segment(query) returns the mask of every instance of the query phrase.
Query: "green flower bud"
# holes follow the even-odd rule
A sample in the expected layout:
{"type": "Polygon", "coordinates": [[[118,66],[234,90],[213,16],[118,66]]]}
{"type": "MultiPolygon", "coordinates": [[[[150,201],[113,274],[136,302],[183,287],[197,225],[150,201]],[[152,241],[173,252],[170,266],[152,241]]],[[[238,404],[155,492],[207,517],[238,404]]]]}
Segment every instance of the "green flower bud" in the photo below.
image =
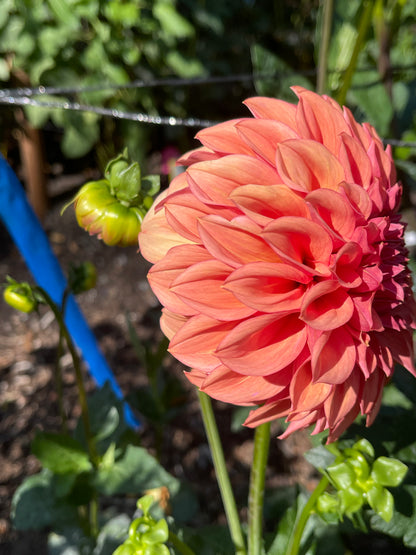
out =
{"type": "Polygon", "coordinates": [[[366,500],[365,492],[361,489],[358,485],[354,484],[345,489],[339,490],[338,495],[340,502],[340,510],[342,514],[347,514],[347,516],[351,516],[354,513],[360,510],[366,500]]]}
{"type": "Polygon", "coordinates": [[[29,313],[35,310],[38,305],[38,301],[35,296],[31,287],[28,283],[19,283],[9,277],[7,279],[9,284],[5,289],[3,295],[5,302],[15,309],[25,313],[29,313]]]}
{"type": "Polygon", "coordinates": [[[87,291],[95,287],[97,279],[97,275],[95,265],[88,261],[76,266],[71,266],[69,270],[68,280],[69,286],[71,290],[74,294],[78,294],[82,292],[87,291]]]}
{"type": "Polygon", "coordinates": [[[367,493],[367,499],[370,506],[381,518],[387,522],[391,520],[394,510],[394,500],[392,494],[385,488],[379,485],[375,484],[367,493]]]}
{"type": "Polygon", "coordinates": [[[375,483],[382,486],[394,487],[400,485],[406,475],[408,467],[398,459],[383,457],[384,456],[377,458],[372,467],[371,476],[375,483]]]}
{"type": "Polygon", "coordinates": [[[351,486],[356,480],[356,476],[353,467],[346,461],[341,462],[333,464],[327,468],[328,475],[331,482],[337,490],[345,489],[351,486]]]}

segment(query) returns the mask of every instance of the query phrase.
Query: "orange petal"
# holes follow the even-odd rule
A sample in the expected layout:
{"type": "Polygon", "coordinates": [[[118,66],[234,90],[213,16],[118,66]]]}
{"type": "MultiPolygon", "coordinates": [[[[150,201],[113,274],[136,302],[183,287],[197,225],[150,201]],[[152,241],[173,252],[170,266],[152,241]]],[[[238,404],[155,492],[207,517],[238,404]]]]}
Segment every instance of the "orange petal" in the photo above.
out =
{"type": "Polygon", "coordinates": [[[247,319],[236,326],[221,342],[216,352],[219,359],[229,368],[240,373],[250,375],[267,376],[283,369],[296,359],[301,352],[306,342],[306,332],[305,327],[295,314],[278,318],[274,315],[260,315],[247,319]]]}
{"type": "Polygon", "coordinates": [[[249,109],[255,118],[276,120],[288,126],[296,131],[296,105],[277,99],[265,97],[254,97],[247,99],[243,102],[249,109]]]}
{"type": "Polygon", "coordinates": [[[349,203],[345,201],[345,197],[336,191],[324,189],[317,189],[308,194],[305,198],[305,202],[310,203],[314,208],[322,220],[329,226],[331,230],[335,231],[342,240],[347,240],[351,238],[356,227],[356,218],[353,210],[349,203]]]}
{"type": "Polygon", "coordinates": [[[204,245],[213,257],[235,268],[250,262],[259,261],[278,262],[279,258],[276,254],[261,237],[241,227],[218,216],[209,216],[199,221],[199,234],[204,245]]]}
{"type": "Polygon", "coordinates": [[[353,301],[347,291],[339,285],[337,281],[333,280],[327,280],[315,284],[306,292],[304,296],[300,314],[300,318],[311,327],[318,330],[331,330],[344,325],[351,319],[354,309],[353,301]]]}
{"type": "Polygon", "coordinates": [[[156,263],[151,269],[148,274],[148,279],[152,289],[162,305],[166,307],[173,312],[189,316],[196,314],[197,311],[181,300],[170,288],[174,280],[187,268],[191,265],[203,261],[210,260],[211,256],[202,246],[196,245],[181,245],[172,248],[163,259],[156,263]]]}
{"type": "Polygon", "coordinates": [[[241,118],[231,120],[214,125],[208,128],[203,129],[196,134],[196,138],[206,147],[207,147],[213,151],[228,154],[244,154],[253,155],[253,151],[241,138],[237,130],[236,125],[245,119],[241,118]]]}
{"type": "Polygon", "coordinates": [[[208,371],[218,366],[221,363],[215,353],[215,351],[219,343],[235,326],[236,322],[221,322],[203,315],[197,315],[190,318],[181,328],[176,334],[169,345],[169,352],[176,358],[190,367],[194,367],[208,371]]]}
{"type": "Polygon", "coordinates": [[[167,338],[171,339],[187,321],[188,317],[177,314],[172,312],[167,309],[162,309],[162,315],[160,319],[160,326],[162,331],[167,338]]]}
{"type": "Polygon", "coordinates": [[[230,199],[249,217],[258,224],[262,226],[268,224],[271,220],[276,219],[284,215],[289,217],[289,215],[309,218],[309,210],[303,199],[286,185],[281,184],[279,185],[272,185],[265,187],[262,185],[244,185],[233,190],[230,195],[230,199]]]}
{"type": "Polygon", "coordinates": [[[357,357],[355,342],[350,332],[344,328],[340,328],[329,332],[324,332],[317,340],[311,349],[312,355],[312,362],[311,360],[313,380],[315,382],[331,384],[337,384],[345,382],[349,377],[354,368],[357,357]]]}
{"type": "Polygon", "coordinates": [[[301,264],[303,268],[307,269],[312,272],[328,274],[329,270],[324,266],[329,263],[333,245],[331,238],[321,225],[304,218],[288,216],[289,217],[282,217],[270,223],[262,232],[262,236],[281,257],[295,263],[301,264]]]}
{"type": "Polygon", "coordinates": [[[199,147],[188,152],[181,156],[177,161],[176,166],[189,166],[195,163],[201,162],[218,159],[219,155],[215,152],[208,148],[204,147],[199,147]]]}
{"type": "Polygon", "coordinates": [[[292,402],[291,412],[301,412],[314,410],[324,403],[330,394],[333,388],[332,385],[324,383],[312,383],[312,375],[309,362],[297,370],[292,379],[290,385],[290,394],[292,402]]]}
{"type": "Polygon", "coordinates": [[[236,187],[247,184],[272,185],[279,181],[276,172],[270,165],[263,161],[248,155],[229,155],[213,161],[203,162],[194,165],[189,168],[186,173],[188,182],[192,192],[200,201],[209,205],[234,206],[234,203],[228,198],[230,194],[236,187]]]}
{"type": "Polygon", "coordinates": [[[244,423],[244,425],[250,428],[254,428],[266,422],[272,421],[282,417],[286,417],[289,412],[291,403],[289,399],[283,399],[280,401],[267,403],[261,407],[255,410],[251,411],[244,423]]]}
{"type": "Polygon", "coordinates": [[[343,167],[337,159],[326,147],[315,141],[298,139],[296,140],[289,140],[277,145],[276,156],[276,164],[279,175],[285,184],[297,191],[306,192],[319,188],[332,189],[336,190],[340,182],[344,181],[344,172],[343,167]]]}
{"type": "Polygon", "coordinates": [[[344,168],[345,176],[345,181],[356,184],[368,189],[373,175],[370,161],[366,152],[358,140],[353,138],[349,135],[343,133],[341,136],[341,143],[338,157],[344,168]]]}
{"type": "Polygon", "coordinates": [[[245,305],[240,301],[236,297],[233,293],[223,288],[224,281],[229,275],[232,270],[230,266],[216,260],[208,260],[193,265],[179,274],[171,286],[171,290],[181,299],[193,309],[207,316],[223,321],[228,321],[241,319],[252,315],[256,310],[245,305]]]}
{"type": "Polygon", "coordinates": [[[249,147],[253,151],[273,166],[275,166],[276,154],[276,145],[285,140],[298,138],[297,133],[288,126],[283,123],[272,120],[258,119],[243,119],[236,126],[237,132],[249,147]]]}
{"type": "Polygon", "coordinates": [[[299,311],[305,287],[301,285],[310,282],[311,276],[292,266],[277,263],[255,262],[243,266],[232,273],[224,283],[224,288],[230,291],[246,305],[266,313],[275,313],[285,311],[299,311]]]}

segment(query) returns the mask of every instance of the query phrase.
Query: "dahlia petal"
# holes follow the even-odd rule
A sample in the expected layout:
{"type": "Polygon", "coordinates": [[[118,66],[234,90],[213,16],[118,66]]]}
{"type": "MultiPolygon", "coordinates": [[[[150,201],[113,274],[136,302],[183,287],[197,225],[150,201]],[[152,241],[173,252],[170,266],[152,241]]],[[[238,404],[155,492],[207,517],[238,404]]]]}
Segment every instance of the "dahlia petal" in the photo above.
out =
{"type": "Polygon", "coordinates": [[[364,189],[368,189],[373,175],[370,161],[366,152],[358,140],[345,133],[341,133],[341,144],[339,154],[339,159],[344,168],[346,182],[361,185],[364,189]]]}
{"type": "Polygon", "coordinates": [[[244,422],[244,426],[251,428],[257,427],[266,422],[280,418],[286,416],[290,408],[290,399],[283,399],[282,401],[272,402],[267,403],[261,407],[255,410],[251,411],[249,415],[244,422]]]}
{"type": "Polygon", "coordinates": [[[286,383],[280,384],[273,383],[273,380],[259,376],[249,376],[240,374],[232,371],[225,366],[221,365],[213,370],[205,379],[200,389],[215,399],[237,405],[248,406],[256,405],[260,404],[281,392],[287,387],[286,383]]]}
{"type": "Polygon", "coordinates": [[[255,118],[274,120],[281,122],[296,131],[296,107],[292,104],[278,99],[262,97],[254,97],[247,99],[243,102],[249,109],[255,118]]]}
{"type": "Polygon", "coordinates": [[[296,359],[303,349],[306,342],[306,332],[305,327],[295,314],[281,317],[267,314],[252,317],[243,321],[233,328],[219,344],[216,353],[221,362],[231,369],[242,374],[260,376],[267,376],[283,369],[296,359]]]}
{"type": "Polygon", "coordinates": [[[322,226],[317,223],[304,218],[288,216],[279,218],[267,225],[261,235],[279,255],[282,258],[295,263],[301,264],[303,268],[309,268],[309,271],[316,273],[322,272],[328,274],[329,270],[324,267],[329,264],[333,243],[329,235],[322,226]]]}
{"type": "Polygon", "coordinates": [[[276,165],[278,173],[285,184],[295,190],[303,192],[308,192],[320,188],[337,190],[339,183],[344,182],[344,171],[342,166],[335,156],[324,146],[312,140],[300,139],[295,140],[288,140],[283,143],[277,145],[276,154],[276,165]]]}
{"type": "Polygon", "coordinates": [[[291,417],[291,413],[310,411],[315,409],[322,405],[331,393],[333,387],[331,384],[321,383],[314,383],[312,380],[312,374],[309,362],[308,363],[299,368],[292,378],[290,385],[290,394],[292,402],[291,411],[289,414],[289,420],[291,417]]]}
{"type": "Polygon", "coordinates": [[[244,154],[253,155],[253,151],[241,138],[237,131],[236,126],[239,122],[244,121],[242,118],[231,120],[214,125],[208,128],[203,129],[196,134],[195,138],[199,140],[205,147],[207,147],[213,151],[225,154],[244,154]]]}
{"type": "MultiPolygon", "coordinates": [[[[151,263],[155,263],[163,258],[172,247],[186,243],[193,243],[188,239],[186,239],[172,229],[168,223],[163,209],[155,213],[154,204],[143,220],[140,234],[139,235],[139,249],[143,256],[151,263]]],[[[159,202],[166,196],[166,192],[158,197],[159,202]]]]}
{"type": "Polygon", "coordinates": [[[309,218],[309,210],[304,200],[297,194],[284,184],[279,185],[272,185],[265,187],[262,185],[244,185],[233,190],[230,195],[230,199],[235,203],[237,207],[260,226],[265,226],[272,220],[280,217],[289,215],[309,218]]]}
{"type": "Polygon", "coordinates": [[[256,312],[256,310],[245,305],[231,292],[223,287],[224,280],[230,275],[232,268],[225,264],[216,260],[206,260],[193,265],[182,271],[171,285],[171,291],[177,295],[186,304],[196,311],[207,316],[223,321],[227,321],[236,320],[250,316],[256,312]]]}
{"type": "Polygon", "coordinates": [[[313,380],[315,382],[331,384],[338,384],[342,383],[349,378],[354,368],[356,361],[356,351],[355,342],[350,332],[346,329],[342,327],[338,329],[323,333],[318,339],[311,349],[312,353],[312,362],[311,360],[313,380]]]}
{"type": "Polygon", "coordinates": [[[336,280],[324,281],[315,284],[305,293],[299,318],[312,327],[319,330],[330,330],[341,327],[348,322],[352,316],[354,309],[353,301],[344,288],[340,287],[336,280]]]}
{"type": "Polygon", "coordinates": [[[358,373],[354,371],[345,382],[334,386],[330,397],[328,397],[324,404],[324,410],[327,420],[329,428],[336,428],[339,423],[345,420],[348,415],[352,412],[354,413],[353,420],[357,416],[358,412],[357,402],[361,397],[362,383],[362,379],[358,373]]]}
{"type": "Polygon", "coordinates": [[[148,273],[148,279],[153,291],[163,305],[170,310],[177,313],[188,316],[195,315],[197,311],[184,302],[170,289],[171,285],[176,278],[181,275],[183,271],[191,265],[196,264],[201,261],[212,260],[208,252],[202,247],[198,245],[180,245],[174,247],[167,253],[165,257],[155,264],[148,273]]]}
{"type": "Polygon", "coordinates": [[[202,385],[207,376],[206,372],[196,369],[191,369],[190,371],[186,371],[184,372],[185,376],[191,383],[199,388],[201,388],[202,385]]]}
{"type": "Polygon", "coordinates": [[[314,410],[316,411],[307,412],[297,415],[296,419],[294,420],[291,418],[290,424],[283,433],[278,436],[279,439],[285,439],[294,432],[308,427],[314,423],[318,417],[320,411],[314,410]]]}
{"type": "Polygon", "coordinates": [[[186,167],[199,162],[203,162],[218,159],[220,155],[208,148],[204,147],[199,147],[188,152],[183,155],[177,160],[176,165],[179,166],[186,166],[186,167]]]}
{"type": "Polygon", "coordinates": [[[339,137],[342,132],[348,133],[349,129],[340,110],[335,108],[331,103],[317,94],[301,87],[291,87],[299,98],[296,117],[297,127],[301,136],[312,139],[321,143],[334,154],[338,154],[339,144],[340,140],[339,137]]]}
{"type": "Polygon", "coordinates": [[[269,313],[299,310],[304,292],[304,285],[310,281],[311,276],[297,268],[285,264],[261,262],[253,262],[235,270],[224,282],[224,288],[232,292],[242,303],[259,311],[269,313]]]}
{"type": "MultiPolygon", "coordinates": [[[[213,211],[208,207],[197,199],[187,188],[179,191],[169,196],[164,204],[166,220],[173,230],[190,241],[199,242],[198,226],[198,222],[200,218],[209,214],[213,211]]],[[[237,212],[234,208],[225,208],[219,207],[216,212],[223,217],[229,220],[236,216],[237,212]]]]}
{"type": "Polygon", "coordinates": [[[355,288],[362,284],[362,280],[358,271],[360,263],[362,259],[362,249],[356,242],[348,242],[339,250],[336,256],[336,260],[334,266],[334,271],[338,279],[338,281],[342,286],[350,288],[355,288]]]}
{"type": "Polygon", "coordinates": [[[238,226],[218,216],[209,216],[199,221],[199,234],[206,249],[211,253],[213,257],[235,268],[247,263],[256,261],[279,262],[279,257],[261,237],[247,230],[239,228],[238,226]]]}
{"type": "Polygon", "coordinates": [[[192,317],[180,328],[171,341],[168,349],[171,354],[185,365],[202,369],[209,371],[218,366],[220,362],[215,353],[218,344],[235,326],[236,322],[221,322],[203,315],[197,315],[192,317]]]}
{"type": "Polygon", "coordinates": [[[237,187],[246,184],[272,185],[276,184],[277,178],[276,171],[267,163],[247,155],[229,155],[216,160],[198,163],[191,166],[186,172],[187,179],[191,190],[197,199],[209,206],[234,206],[233,202],[228,198],[231,192],[237,187]]]}
{"type": "Polygon", "coordinates": [[[341,184],[338,190],[339,193],[346,196],[346,197],[356,211],[357,210],[363,216],[366,221],[369,217],[372,210],[372,202],[367,192],[360,186],[353,183],[345,183],[347,182],[341,184]]]}
{"type": "Polygon", "coordinates": [[[236,126],[236,130],[241,137],[250,148],[254,152],[275,167],[276,153],[276,145],[285,140],[298,138],[297,133],[287,125],[273,120],[255,119],[243,119],[236,126]]]}
{"type": "Polygon", "coordinates": [[[364,149],[367,150],[371,141],[370,136],[366,131],[365,128],[356,121],[349,108],[345,106],[343,108],[344,121],[345,120],[348,126],[350,134],[355,138],[359,140],[364,149]]]}
{"type": "Polygon", "coordinates": [[[160,319],[160,326],[162,331],[167,338],[170,339],[177,333],[188,320],[188,317],[172,312],[165,308],[162,311],[162,315],[160,319]]]}
{"type": "Polygon", "coordinates": [[[372,373],[368,380],[365,381],[361,397],[360,406],[362,414],[367,415],[366,425],[370,426],[373,422],[380,408],[382,399],[382,395],[387,379],[384,373],[378,369],[372,373]]]}
{"type": "Polygon", "coordinates": [[[354,212],[350,204],[345,202],[345,199],[342,194],[332,190],[317,189],[306,195],[305,202],[313,206],[319,216],[331,229],[337,233],[341,240],[347,240],[351,238],[354,232],[356,225],[356,220],[354,212]]]}

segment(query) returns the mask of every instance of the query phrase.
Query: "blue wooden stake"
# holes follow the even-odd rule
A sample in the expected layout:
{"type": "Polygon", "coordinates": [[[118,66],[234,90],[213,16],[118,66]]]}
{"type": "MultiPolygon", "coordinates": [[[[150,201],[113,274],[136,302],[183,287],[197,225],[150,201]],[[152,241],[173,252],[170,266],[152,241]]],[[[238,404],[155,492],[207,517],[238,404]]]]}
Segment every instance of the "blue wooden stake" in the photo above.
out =
{"type": "MultiPolygon", "coordinates": [[[[36,216],[27,200],[25,191],[5,159],[0,154],[0,216],[19,250],[38,285],[47,291],[54,302],[60,305],[67,283],[60,266],[52,250],[47,237],[36,216]]],[[[114,376],[98,346],[95,338],[75,300],[72,295],[68,299],[65,321],[72,338],[80,350],[90,372],[100,387],[108,381],[118,398],[122,399],[123,395],[114,376]]],[[[128,424],[135,429],[140,425],[127,403],[124,403],[125,417],[128,424]]]]}

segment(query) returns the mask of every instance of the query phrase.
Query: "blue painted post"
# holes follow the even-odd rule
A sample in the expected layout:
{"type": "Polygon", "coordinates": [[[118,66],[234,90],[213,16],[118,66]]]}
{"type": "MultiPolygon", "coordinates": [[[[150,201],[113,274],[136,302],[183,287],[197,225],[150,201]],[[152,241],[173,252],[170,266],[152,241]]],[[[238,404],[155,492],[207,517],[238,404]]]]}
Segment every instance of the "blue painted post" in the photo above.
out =
{"type": "MultiPolygon", "coordinates": [[[[46,290],[55,303],[60,304],[67,282],[59,264],[52,250],[47,237],[36,216],[27,200],[25,192],[13,171],[0,154],[0,216],[25,260],[28,267],[38,285],[46,290]]],[[[122,400],[123,395],[114,376],[98,346],[94,336],[74,298],[70,296],[67,305],[65,322],[74,341],[80,350],[90,372],[100,387],[109,381],[114,393],[122,400]]],[[[130,407],[125,403],[125,415],[127,423],[134,428],[138,427],[139,423],[133,414],[130,407]]]]}

